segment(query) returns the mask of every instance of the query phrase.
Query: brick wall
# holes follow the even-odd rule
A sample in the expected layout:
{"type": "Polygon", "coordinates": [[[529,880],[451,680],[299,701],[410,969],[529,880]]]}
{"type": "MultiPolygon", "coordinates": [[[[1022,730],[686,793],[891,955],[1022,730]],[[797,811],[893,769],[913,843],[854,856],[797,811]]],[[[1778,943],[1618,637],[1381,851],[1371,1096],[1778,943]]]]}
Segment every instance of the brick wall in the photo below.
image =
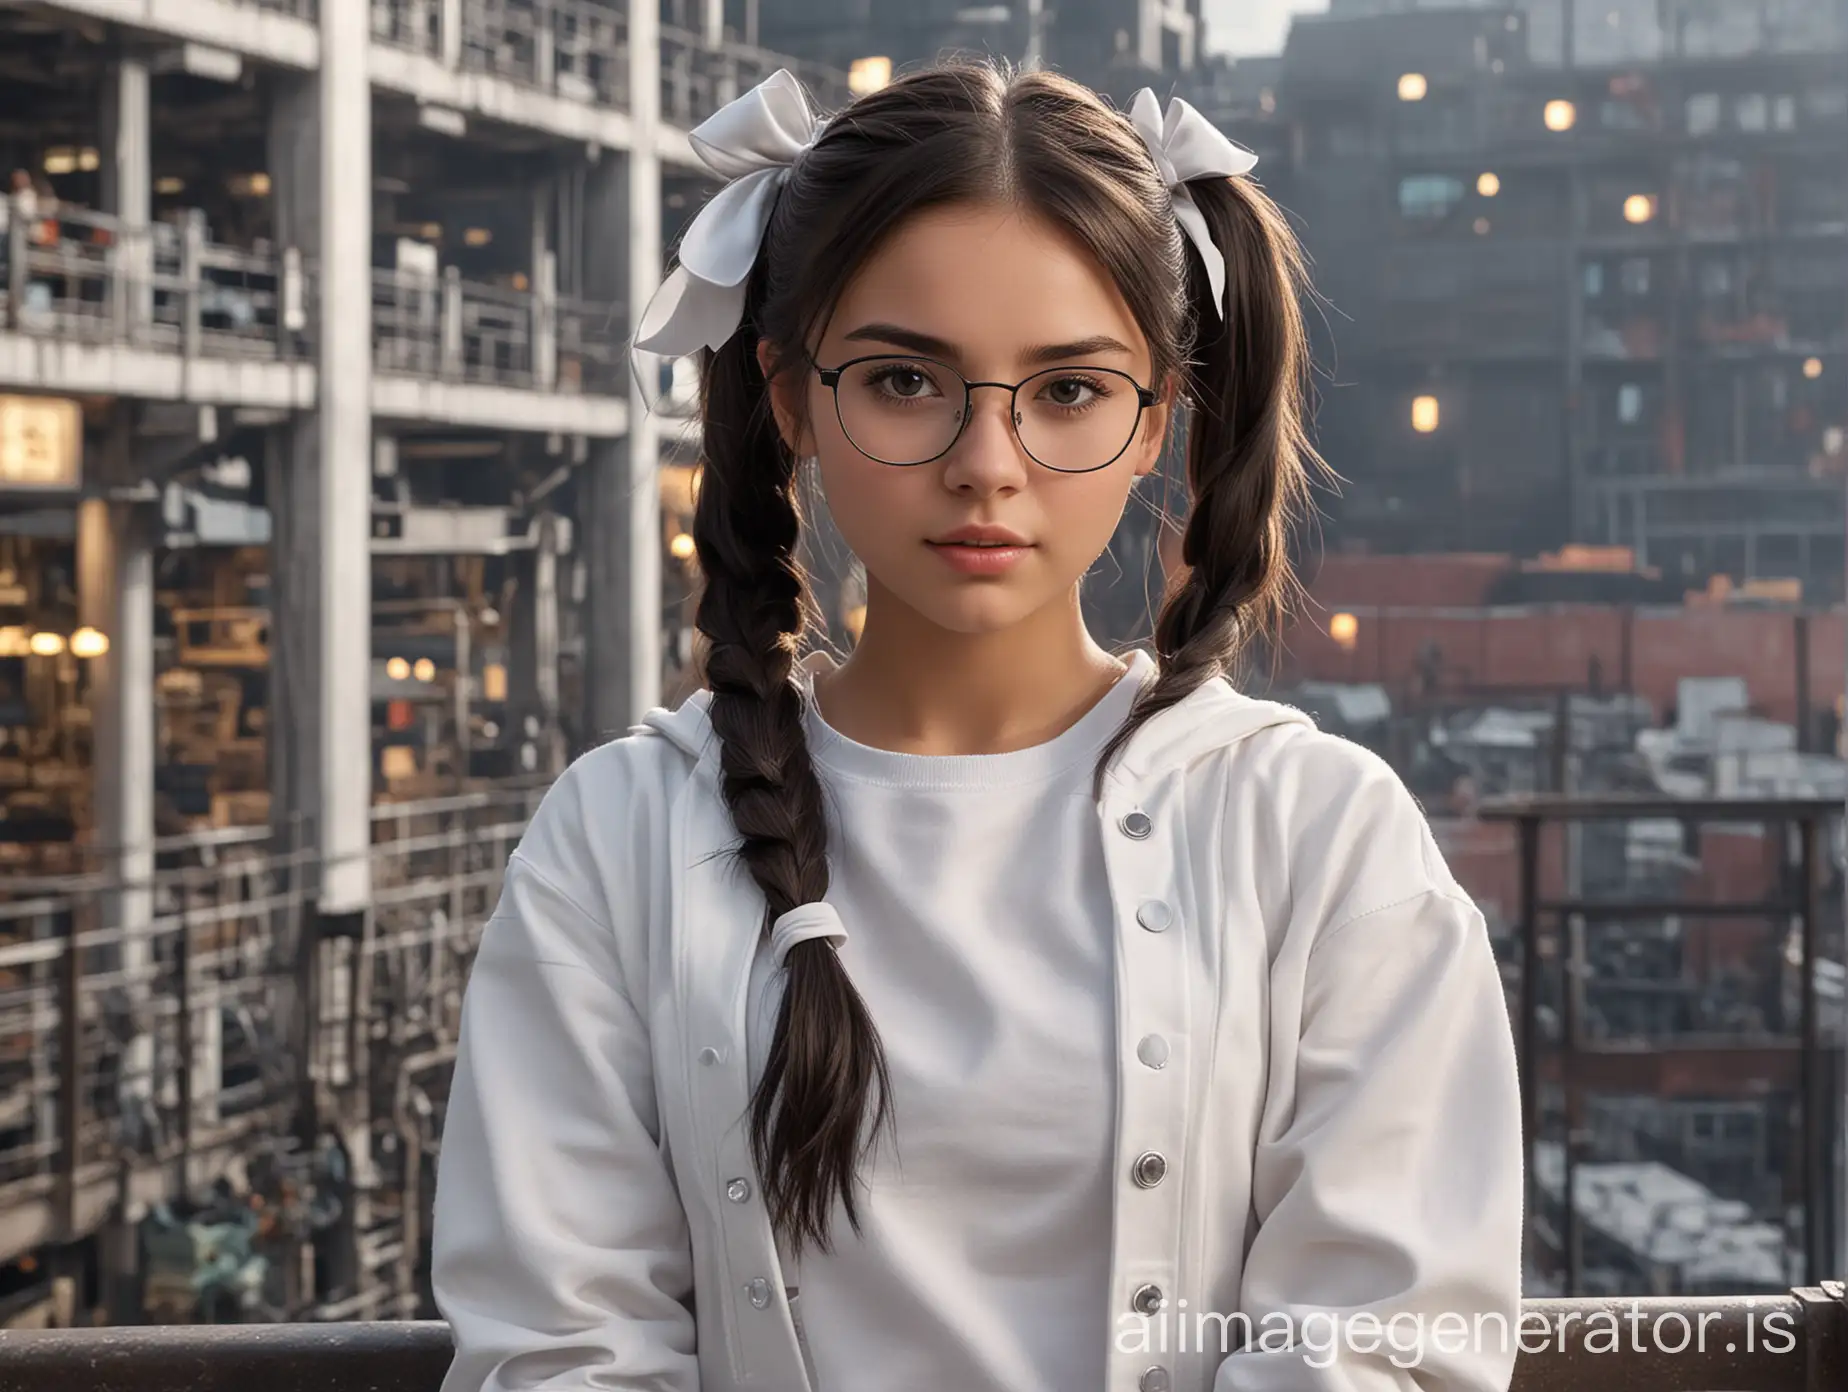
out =
{"type": "Polygon", "coordinates": [[[1316,622],[1300,621],[1289,630],[1278,669],[1282,681],[1378,682],[1403,701],[1422,691],[1425,670],[1434,670],[1438,692],[1511,696],[1561,689],[1585,690],[1595,671],[1603,691],[1629,690],[1645,698],[1660,718],[1674,706],[1678,682],[1684,677],[1743,676],[1756,714],[1791,722],[1798,716],[1799,651],[1807,642],[1809,703],[1812,713],[1833,709],[1843,690],[1848,664],[1843,611],[1791,612],[1689,608],[1669,610],[1574,606],[1496,610],[1347,604],[1317,596],[1316,622]],[[1327,634],[1327,617],[1334,612],[1353,613],[1359,626],[1352,648],[1344,648],[1327,634]]]}

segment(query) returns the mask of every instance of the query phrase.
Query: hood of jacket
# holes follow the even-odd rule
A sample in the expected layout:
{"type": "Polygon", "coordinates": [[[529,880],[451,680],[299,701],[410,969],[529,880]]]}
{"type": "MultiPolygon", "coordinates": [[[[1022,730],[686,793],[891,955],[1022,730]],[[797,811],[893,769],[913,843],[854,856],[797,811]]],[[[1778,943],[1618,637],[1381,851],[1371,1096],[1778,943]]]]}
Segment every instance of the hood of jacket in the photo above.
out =
{"type": "MultiPolygon", "coordinates": [[[[1151,718],[1138,730],[1112,764],[1108,778],[1129,783],[1182,768],[1215,751],[1229,747],[1260,732],[1282,726],[1315,727],[1310,715],[1283,703],[1249,697],[1237,691],[1227,679],[1208,680],[1175,705],[1151,718]]],[[[630,733],[650,732],[665,738],[698,763],[718,753],[710,718],[711,691],[701,688],[672,710],[660,708],[650,711],[630,733]]],[[[811,658],[805,666],[812,672],[827,660],[811,658]]],[[[1147,671],[1152,678],[1154,668],[1150,658],[1147,671]]]]}

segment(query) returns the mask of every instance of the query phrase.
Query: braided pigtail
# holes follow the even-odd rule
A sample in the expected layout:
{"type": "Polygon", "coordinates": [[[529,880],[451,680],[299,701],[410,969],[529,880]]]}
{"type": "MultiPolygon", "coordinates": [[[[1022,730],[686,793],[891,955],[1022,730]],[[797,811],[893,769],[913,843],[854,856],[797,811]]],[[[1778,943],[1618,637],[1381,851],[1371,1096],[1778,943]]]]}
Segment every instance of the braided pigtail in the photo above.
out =
{"type": "MultiPolygon", "coordinates": [[[[795,459],[778,435],[769,405],[766,379],[753,352],[758,338],[748,325],[710,358],[704,377],[705,466],[692,530],[705,583],[695,622],[709,645],[706,667],[712,725],[721,742],[722,793],[741,840],[738,855],[767,900],[766,934],[775,918],[803,903],[822,901],[829,886],[824,798],[805,739],[801,694],[791,678],[811,602],[798,554],[801,527],[795,459]]],[[[863,1150],[887,1119],[888,1083],[883,1051],[868,1011],[830,941],[812,940],[793,945],[785,960],[784,989],[774,1034],[751,1106],[751,1145],[773,1227],[794,1252],[809,1243],[828,1250],[828,1214],[837,1195],[857,1233],[856,1170],[863,1150]]]]}
{"type": "Polygon", "coordinates": [[[1258,632],[1278,628],[1297,589],[1289,557],[1290,524],[1306,509],[1314,454],[1304,425],[1310,361],[1301,297],[1307,282],[1302,254],[1281,211],[1254,183],[1236,178],[1197,180],[1186,185],[1227,262],[1224,318],[1214,306],[1210,284],[1197,258],[1189,257],[1189,296],[1197,339],[1183,378],[1188,405],[1187,475],[1192,505],[1182,538],[1180,569],[1171,580],[1153,635],[1160,671],[1098,760],[1097,786],[1101,790],[1104,769],[1140,726],[1208,681],[1225,675],[1244,645],[1258,632]]]}
{"type": "MultiPolygon", "coordinates": [[[[682,249],[699,248],[644,316],[648,351],[685,352],[704,344],[704,469],[692,534],[705,582],[697,613],[725,801],[739,836],[738,856],[767,901],[766,931],[796,908],[826,899],[829,832],[822,790],[806,744],[795,666],[814,605],[799,555],[803,532],[795,454],[784,433],[813,391],[791,392],[780,430],[766,371],[804,364],[853,278],[907,220],[927,209],[1014,204],[1056,226],[1086,249],[1114,282],[1148,341],[1153,378],[1178,383],[1189,407],[1188,481],[1194,503],[1182,547],[1183,568],[1156,626],[1160,673],[1098,763],[1100,772],[1142,722],[1225,670],[1240,644],[1280,609],[1289,581],[1286,520],[1306,496],[1306,342],[1299,301],[1302,261],[1280,212],[1247,179],[1198,177],[1185,184],[1227,266],[1224,319],[1200,262],[1184,245],[1169,185],[1181,176],[1168,153],[1168,119],[1144,103],[1127,120],[1090,91],[1058,75],[957,62],[901,76],[819,125],[792,75],[777,73],[702,127],[699,145],[728,185],[697,218],[682,249]]],[[[829,1218],[838,1200],[857,1233],[859,1165],[890,1118],[887,1060],[868,1011],[829,940],[795,940],[782,963],[784,991],[763,1073],[750,1104],[750,1137],[761,1190],[778,1236],[792,1251],[829,1247],[829,1218]]],[[[1207,140],[1208,158],[1235,174],[1243,155],[1207,140]]]]}

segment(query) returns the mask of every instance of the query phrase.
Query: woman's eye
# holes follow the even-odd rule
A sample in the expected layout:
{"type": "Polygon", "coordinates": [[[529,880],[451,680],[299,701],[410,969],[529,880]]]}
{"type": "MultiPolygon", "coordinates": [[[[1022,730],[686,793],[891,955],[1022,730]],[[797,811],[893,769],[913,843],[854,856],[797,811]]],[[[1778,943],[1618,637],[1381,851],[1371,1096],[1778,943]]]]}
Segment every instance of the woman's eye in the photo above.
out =
{"type": "Polygon", "coordinates": [[[927,371],[915,366],[900,364],[887,364],[871,369],[866,378],[868,386],[881,395],[890,399],[916,400],[940,395],[936,384],[927,371]]]}
{"type": "Polygon", "coordinates": [[[1061,407],[1076,407],[1088,404],[1097,393],[1097,387],[1092,383],[1082,378],[1060,378],[1049,383],[1045,395],[1054,404],[1061,407]]]}

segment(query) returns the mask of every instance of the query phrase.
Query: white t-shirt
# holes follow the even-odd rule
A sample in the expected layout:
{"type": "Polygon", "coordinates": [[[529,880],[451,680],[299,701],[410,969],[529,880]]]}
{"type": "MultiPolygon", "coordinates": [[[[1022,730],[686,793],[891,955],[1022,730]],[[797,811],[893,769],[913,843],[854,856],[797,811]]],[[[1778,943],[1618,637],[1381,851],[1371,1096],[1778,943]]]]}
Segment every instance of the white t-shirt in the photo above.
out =
{"type": "Polygon", "coordinates": [[[880,1031],[890,1072],[897,1144],[886,1138],[869,1164],[858,1239],[836,1203],[832,1254],[807,1253],[789,1276],[822,1392],[1076,1392],[1106,1381],[1115,1108],[1114,929],[1091,790],[1096,760],[1154,665],[1138,652],[1128,673],[1068,731],[1037,747],[996,755],[920,757],[857,745],[829,727],[810,703],[807,732],[830,810],[831,886],[828,895],[849,930],[842,959],[880,1031]]]}

